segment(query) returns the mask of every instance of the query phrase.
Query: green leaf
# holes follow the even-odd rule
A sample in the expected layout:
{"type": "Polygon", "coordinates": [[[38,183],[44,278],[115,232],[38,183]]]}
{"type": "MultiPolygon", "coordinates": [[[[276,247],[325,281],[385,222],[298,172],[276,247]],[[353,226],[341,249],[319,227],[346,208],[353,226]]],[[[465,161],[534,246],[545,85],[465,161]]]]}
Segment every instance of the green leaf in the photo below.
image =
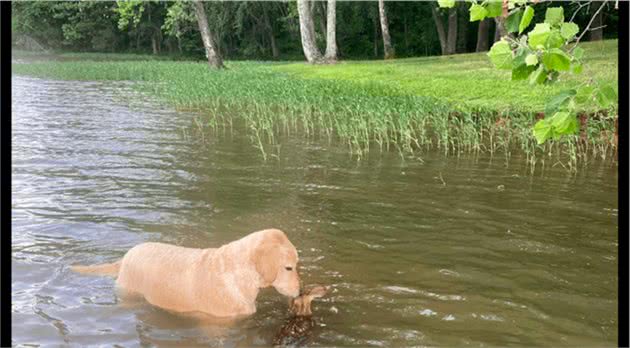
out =
{"type": "Polygon", "coordinates": [[[547,70],[568,71],[570,67],[570,57],[563,51],[557,48],[544,52],[542,59],[544,65],[547,70]]]}
{"type": "Polygon", "coordinates": [[[546,23],[538,23],[532,31],[530,31],[528,41],[529,46],[533,49],[537,49],[539,45],[544,47],[550,34],[550,25],[546,23]]]}
{"type": "Polygon", "coordinates": [[[516,32],[519,30],[519,25],[521,21],[523,13],[522,9],[518,9],[514,11],[507,17],[505,24],[507,31],[511,33],[516,32]]]}
{"type": "Polygon", "coordinates": [[[526,65],[530,66],[534,66],[538,64],[538,59],[537,55],[532,53],[526,56],[525,61],[526,65]]]}
{"type": "Polygon", "coordinates": [[[550,34],[545,45],[546,48],[559,48],[563,46],[565,42],[565,40],[560,33],[560,31],[556,29],[553,29],[550,34]]]}
{"type": "Polygon", "coordinates": [[[577,90],[577,93],[574,99],[577,103],[582,104],[587,102],[591,102],[594,89],[595,88],[589,85],[584,85],[577,90]]]}
{"type": "Polygon", "coordinates": [[[512,64],[513,67],[517,67],[525,64],[525,59],[527,55],[531,52],[529,49],[522,47],[518,47],[514,52],[514,54],[512,64]]]}
{"type": "Polygon", "coordinates": [[[530,75],[537,68],[534,66],[529,66],[525,64],[522,64],[512,69],[512,73],[511,77],[513,81],[522,80],[526,80],[530,75]]]}
{"type": "Polygon", "coordinates": [[[455,0],[438,0],[438,4],[440,8],[451,8],[455,6],[455,0]]]}
{"type": "Polygon", "coordinates": [[[601,91],[606,97],[610,102],[615,102],[617,99],[617,94],[614,89],[611,86],[607,85],[603,87],[602,86],[601,91]]]}
{"type": "Polygon", "coordinates": [[[553,129],[550,123],[547,119],[543,119],[538,121],[533,128],[533,133],[535,138],[536,138],[539,145],[544,143],[545,141],[553,136],[553,129]]]}
{"type": "Polygon", "coordinates": [[[571,40],[579,31],[579,28],[577,24],[570,22],[564,22],[566,23],[562,23],[560,30],[562,37],[567,40],[571,40]]]}
{"type": "Polygon", "coordinates": [[[574,115],[568,112],[556,112],[551,119],[551,125],[553,129],[553,136],[557,137],[561,135],[565,135],[574,134],[578,130],[578,126],[577,119],[574,115]]]}
{"type": "Polygon", "coordinates": [[[558,71],[548,71],[547,79],[543,82],[549,84],[554,82],[557,81],[558,78],[560,74],[558,71]]]}
{"type": "Polygon", "coordinates": [[[541,84],[545,82],[547,78],[547,73],[545,70],[543,65],[540,65],[536,71],[531,75],[529,80],[530,84],[541,84]]]}
{"type": "Polygon", "coordinates": [[[528,66],[526,63],[526,58],[531,50],[524,48],[519,48],[512,62],[512,80],[524,80],[528,78],[531,73],[535,70],[535,66],[528,66]]]}
{"type": "Polygon", "coordinates": [[[483,20],[486,16],[487,14],[487,10],[482,6],[476,3],[473,3],[470,8],[470,22],[483,20]]]}
{"type": "Polygon", "coordinates": [[[551,115],[558,111],[558,110],[563,108],[570,100],[573,97],[578,93],[574,88],[569,90],[565,90],[556,95],[550,99],[547,103],[545,107],[545,115],[551,115]]]}
{"type": "Polygon", "coordinates": [[[611,104],[617,102],[617,94],[611,86],[607,85],[602,87],[601,87],[595,91],[595,98],[598,103],[600,107],[605,108],[611,104]]]}
{"type": "Polygon", "coordinates": [[[581,74],[581,73],[583,70],[583,66],[581,63],[577,62],[573,62],[571,65],[570,69],[572,73],[576,74],[581,74]]]}
{"type": "Polygon", "coordinates": [[[495,43],[487,54],[490,59],[497,69],[512,69],[512,53],[508,41],[502,40],[495,43]]]}
{"type": "Polygon", "coordinates": [[[521,34],[529,25],[534,15],[534,9],[530,6],[526,6],[522,16],[521,21],[519,25],[519,34],[521,34]]]}
{"type": "Polygon", "coordinates": [[[600,107],[604,108],[608,105],[608,101],[604,95],[602,94],[600,90],[597,90],[595,93],[595,98],[597,102],[600,107]]]}
{"type": "Polygon", "coordinates": [[[487,13],[487,17],[491,18],[499,16],[502,14],[502,0],[489,0],[486,6],[487,13]]]}
{"type": "Polygon", "coordinates": [[[577,47],[573,49],[573,55],[576,59],[581,60],[584,54],[584,50],[580,47],[577,47]]]}
{"type": "Polygon", "coordinates": [[[564,22],[563,8],[561,7],[554,7],[552,8],[547,8],[545,16],[545,20],[544,22],[552,26],[560,25],[560,24],[564,22]]]}
{"type": "Polygon", "coordinates": [[[605,108],[614,103],[617,102],[617,94],[614,89],[610,85],[606,85],[595,90],[595,98],[600,107],[605,108]]]}

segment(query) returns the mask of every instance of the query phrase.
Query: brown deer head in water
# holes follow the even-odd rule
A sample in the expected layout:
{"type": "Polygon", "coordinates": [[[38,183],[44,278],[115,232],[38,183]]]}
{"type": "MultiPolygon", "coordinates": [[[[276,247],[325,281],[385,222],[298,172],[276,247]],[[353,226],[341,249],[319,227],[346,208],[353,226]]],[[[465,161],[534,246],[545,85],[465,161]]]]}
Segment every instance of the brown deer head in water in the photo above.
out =
{"type": "Polygon", "coordinates": [[[326,286],[317,285],[305,291],[299,296],[291,300],[290,305],[291,316],[277,332],[273,340],[274,346],[283,345],[295,345],[299,346],[303,342],[307,341],[312,334],[312,330],[314,326],[314,321],[312,318],[311,303],[313,299],[323,297],[328,291],[330,287],[326,286]]]}
{"type": "Polygon", "coordinates": [[[311,307],[311,303],[313,299],[322,297],[326,294],[330,287],[326,286],[317,285],[308,290],[304,291],[301,295],[291,300],[290,306],[290,310],[294,316],[308,316],[312,315],[311,307]]]}

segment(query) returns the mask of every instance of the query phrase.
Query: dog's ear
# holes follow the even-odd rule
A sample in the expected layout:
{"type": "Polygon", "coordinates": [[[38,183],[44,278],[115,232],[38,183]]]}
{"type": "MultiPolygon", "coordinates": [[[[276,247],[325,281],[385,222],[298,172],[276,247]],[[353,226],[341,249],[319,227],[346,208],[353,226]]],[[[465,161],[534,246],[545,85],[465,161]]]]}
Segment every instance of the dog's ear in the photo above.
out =
{"type": "Polygon", "coordinates": [[[267,242],[261,244],[254,252],[253,261],[257,271],[263,279],[264,286],[269,286],[275,281],[280,265],[281,258],[280,247],[277,243],[271,243],[267,242]]]}

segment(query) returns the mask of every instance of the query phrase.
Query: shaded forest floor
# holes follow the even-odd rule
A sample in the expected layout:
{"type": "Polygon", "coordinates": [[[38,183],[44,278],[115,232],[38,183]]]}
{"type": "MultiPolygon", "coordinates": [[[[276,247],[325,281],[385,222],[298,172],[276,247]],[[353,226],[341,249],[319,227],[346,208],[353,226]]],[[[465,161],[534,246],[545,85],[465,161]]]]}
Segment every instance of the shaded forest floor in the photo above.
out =
{"type": "Polygon", "coordinates": [[[39,59],[17,51],[13,58],[21,62],[13,65],[13,73],[47,78],[77,80],[126,80],[150,82],[139,84],[139,88],[156,95],[180,109],[199,111],[203,118],[200,124],[213,129],[230,125],[235,117],[246,122],[255,144],[266,158],[265,146],[277,142],[277,134],[299,132],[305,136],[334,138],[346,144],[353,155],[363,156],[374,148],[398,150],[402,155],[437,148],[447,153],[476,152],[503,152],[507,156],[516,149],[523,151],[534,164],[542,156],[557,155],[576,165],[578,161],[587,162],[595,157],[610,158],[616,150],[615,129],[616,110],[594,115],[582,128],[580,134],[541,146],[536,144],[531,131],[537,113],[543,110],[546,101],[561,90],[576,86],[590,79],[617,84],[617,40],[584,44],[586,61],[582,75],[563,74],[559,82],[549,86],[530,86],[527,81],[510,81],[510,72],[494,69],[484,53],[466,54],[450,56],[400,59],[385,61],[344,61],[331,65],[311,65],[301,62],[227,61],[225,71],[210,71],[204,62],[174,61],[158,57],[123,54],[67,53],[39,59]]]}

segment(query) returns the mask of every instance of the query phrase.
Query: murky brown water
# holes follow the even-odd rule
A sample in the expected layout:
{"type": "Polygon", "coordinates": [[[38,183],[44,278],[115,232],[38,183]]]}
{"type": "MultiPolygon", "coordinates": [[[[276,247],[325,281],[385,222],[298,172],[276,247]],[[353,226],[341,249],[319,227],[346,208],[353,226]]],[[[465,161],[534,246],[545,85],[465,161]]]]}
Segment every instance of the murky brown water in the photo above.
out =
{"type": "Polygon", "coordinates": [[[206,134],[207,145],[183,136],[182,128],[190,129],[192,114],[178,113],[133,92],[126,84],[58,81],[13,77],[13,340],[15,345],[72,346],[266,346],[285,318],[286,300],[270,288],[259,296],[257,314],[230,327],[216,327],[162,311],[143,302],[128,303],[115,296],[113,279],[78,275],[68,271],[71,263],[93,264],[117,259],[138,242],[159,241],[193,247],[214,247],[265,227],[283,228],[300,251],[303,281],[333,285],[333,292],[314,305],[314,315],[319,324],[312,344],[319,346],[448,346],[483,345],[614,346],[617,340],[617,172],[610,164],[595,164],[573,177],[558,166],[533,175],[515,158],[507,169],[502,160],[425,155],[422,162],[412,159],[402,162],[397,154],[375,154],[360,162],[350,159],[344,149],[292,138],[284,139],[280,159],[264,163],[246,135],[238,131],[222,136],[206,134]]]}

